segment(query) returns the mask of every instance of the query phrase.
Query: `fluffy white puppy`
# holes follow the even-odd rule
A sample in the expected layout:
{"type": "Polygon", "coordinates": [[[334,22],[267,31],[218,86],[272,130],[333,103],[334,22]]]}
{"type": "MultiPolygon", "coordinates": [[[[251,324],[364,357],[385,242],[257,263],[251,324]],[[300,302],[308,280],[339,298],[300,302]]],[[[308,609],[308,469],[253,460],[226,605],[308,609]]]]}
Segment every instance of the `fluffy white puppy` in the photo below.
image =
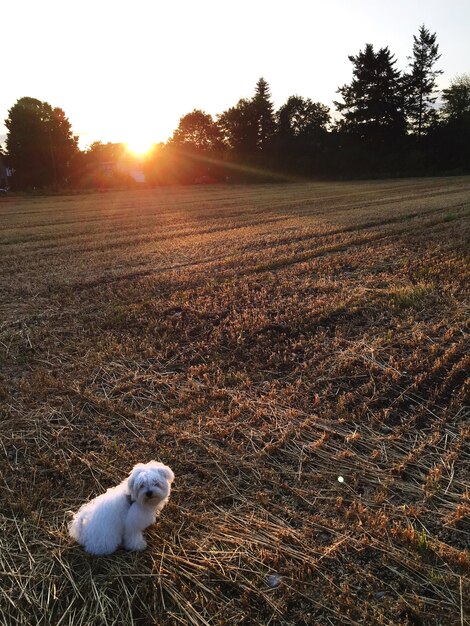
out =
{"type": "Polygon", "coordinates": [[[105,555],[113,553],[120,545],[129,550],[143,551],[147,545],[143,537],[142,531],[154,522],[157,516],[168,501],[174,476],[173,471],[162,463],[151,461],[145,464],[140,463],[134,466],[129,476],[117,486],[109,489],[103,494],[84,504],[74,516],[69,528],[69,535],[83,546],[88,553],[95,555],[105,555]]]}

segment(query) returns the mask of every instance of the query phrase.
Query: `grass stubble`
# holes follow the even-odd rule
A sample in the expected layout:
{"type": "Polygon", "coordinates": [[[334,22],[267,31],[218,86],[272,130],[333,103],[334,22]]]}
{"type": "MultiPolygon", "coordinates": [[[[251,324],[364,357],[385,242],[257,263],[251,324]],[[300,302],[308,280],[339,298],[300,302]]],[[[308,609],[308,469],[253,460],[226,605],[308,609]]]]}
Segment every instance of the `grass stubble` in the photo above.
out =
{"type": "Polygon", "coordinates": [[[467,314],[469,177],[447,179],[165,189],[45,198],[10,197],[0,200],[0,392],[2,428],[0,438],[0,625],[245,624],[429,624],[462,625],[470,623],[469,550],[470,526],[467,314]],[[70,511],[123,478],[135,462],[156,458],[169,464],[177,474],[172,498],[156,525],[149,530],[149,549],[141,555],[120,551],[107,558],[90,558],[66,536],[70,511]]]}

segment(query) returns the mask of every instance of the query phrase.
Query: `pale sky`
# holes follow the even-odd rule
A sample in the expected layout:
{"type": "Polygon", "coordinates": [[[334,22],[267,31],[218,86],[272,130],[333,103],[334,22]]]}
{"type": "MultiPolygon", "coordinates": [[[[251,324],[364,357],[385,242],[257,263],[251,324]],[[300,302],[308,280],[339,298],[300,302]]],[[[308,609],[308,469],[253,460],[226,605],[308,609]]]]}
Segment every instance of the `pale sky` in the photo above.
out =
{"type": "Polygon", "coordinates": [[[232,2],[221,0],[79,0],[11,0],[1,4],[2,71],[0,93],[0,144],[4,140],[6,131],[3,121],[18,97],[30,96],[64,109],[83,148],[96,140],[139,144],[166,141],[176,127],[181,116],[196,108],[215,115],[236,104],[241,97],[252,97],[257,79],[262,76],[268,81],[276,109],[291,95],[298,94],[333,107],[337,88],[352,80],[352,63],[347,59],[371,42],[376,49],[387,45],[398,60],[397,67],[403,71],[412,52],[413,37],[423,23],[432,32],[436,32],[442,56],[437,67],[445,72],[438,81],[442,89],[457,75],[470,72],[470,0],[239,0],[232,2]]]}

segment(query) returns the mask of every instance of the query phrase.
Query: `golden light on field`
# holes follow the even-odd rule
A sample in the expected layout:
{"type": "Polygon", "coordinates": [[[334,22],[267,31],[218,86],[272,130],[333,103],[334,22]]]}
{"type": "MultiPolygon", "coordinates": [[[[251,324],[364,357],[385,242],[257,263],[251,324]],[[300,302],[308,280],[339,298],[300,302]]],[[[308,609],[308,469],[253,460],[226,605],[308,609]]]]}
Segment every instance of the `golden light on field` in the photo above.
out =
{"type": "MultiPolygon", "coordinates": [[[[170,610],[183,623],[208,624],[216,614],[220,623],[300,623],[307,611],[321,623],[404,624],[404,589],[410,620],[424,624],[462,624],[461,608],[470,591],[464,568],[468,563],[468,466],[466,382],[468,368],[466,231],[470,176],[363,181],[326,181],[295,184],[164,186],[81,193],[66,197],[58,195],[9,195],[0,198],[1,233],[0,283],[7,295],[1,301],[0,384],[3,447],[14,455],[0,454],[0,475],[16,478],[9,486],[7,515],[0,515],[0,570],[9,585],[0,585],[1,624],[35,624],[39,613],[57,625],[73,606],[75,626],[133,623],[137,613],[144,623],[167,623],[170,610]],[[105,475],[107,486],[117,483],[130,469],[137,434],[146,461],[158,440],[158,456],[178,469],[179,491],[149,538],[148,557],[139,561],[139,571],[120,558],[119,586],[129,602],[116,602],[116,559],[102,559],[99,572],[93,571],[80,546],[71,543],[60,529],[60,547],[51,559],[51,523],[84,503],[84,494],[99,494],[93,467],[113,465],[113,476],[105,475]],[[156,561],[162,563],[161,585],[152,585],[156,561]],[[155,435],[155,419],[160,420],[162,436],[155,435]],[[347,583],[338,592],[338,571],[347,583]],[[18,364],[28,362],[28,369],[18,375],[18,364]],[[11,603],[11,587],[22,589],[11,603]]],[[[130,138],[143,129],[122,122],[123,137],[130,138]]]]}

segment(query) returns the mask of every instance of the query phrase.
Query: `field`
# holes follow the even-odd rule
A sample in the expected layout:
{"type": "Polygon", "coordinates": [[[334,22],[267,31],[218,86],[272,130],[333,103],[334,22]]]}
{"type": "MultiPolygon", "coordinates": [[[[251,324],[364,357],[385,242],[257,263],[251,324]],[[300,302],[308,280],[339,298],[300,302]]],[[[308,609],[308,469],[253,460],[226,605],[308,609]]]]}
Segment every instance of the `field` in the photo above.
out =
{"type": "Polygon", "coordinates": [[[76,195],[0,198],[0,490],[0,624],[28,626],[192,625],[470,625],[470,464],[468,394],[468,226],[470,177],[387,181],[171,188],[76,195]],[[149,548],[140,554],[120,551],[107,558],[91,558],[67,537],[69,515],[87,499],[120,482],[136,462],[152,459],[170,464],[176,475],[172,497],[155,526],[146,531],[149,548]]]}

